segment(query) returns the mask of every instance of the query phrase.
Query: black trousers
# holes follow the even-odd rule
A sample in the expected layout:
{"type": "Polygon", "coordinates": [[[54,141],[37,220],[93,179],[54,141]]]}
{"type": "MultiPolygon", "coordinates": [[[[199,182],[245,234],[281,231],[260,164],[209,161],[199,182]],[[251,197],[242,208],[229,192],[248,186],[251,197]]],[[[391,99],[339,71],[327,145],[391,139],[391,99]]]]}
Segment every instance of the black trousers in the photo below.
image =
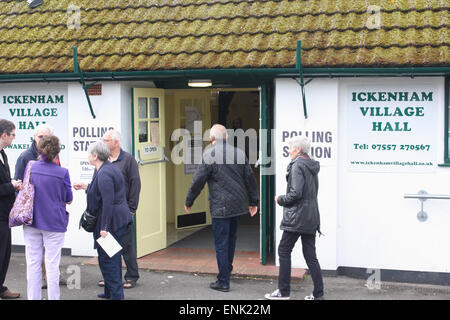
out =
{"type": "Polygon", "coordinates": [[[7,272],[9,265],[11,253],[11,231],[9,227],[7,222],[0,221],[0,294],[6,291],[8,288],[3,285],[5,281],[7,272]]]}
{"type": "Polygon", "coordinates": [[[137,265],[136,251],[134,245],[134,223],[130,223],[126,228],[125,232],[122,239],[122,243],[123,249],[122,253],[126,266],[127,271],[124,276],[125,280],[136,281],[139,279],[138,264],[137,265]]]}
{"type": "Polygon", "coordinates": [[[291,253],[299,237],[301,237],[303,255],[307,264],[309,272],[313,281],[314,287],[313,295],[317,298],[324,295],[323,288],[323,281],[321,269],[316,255],[315,240],[315,235],[307,235],[293,232],[283,231],[282,239],[279,244],[278,251],[280,267],[279,270],[279,279],[278,288],[283,296],[290,296],[291,268],[291,253]]]}

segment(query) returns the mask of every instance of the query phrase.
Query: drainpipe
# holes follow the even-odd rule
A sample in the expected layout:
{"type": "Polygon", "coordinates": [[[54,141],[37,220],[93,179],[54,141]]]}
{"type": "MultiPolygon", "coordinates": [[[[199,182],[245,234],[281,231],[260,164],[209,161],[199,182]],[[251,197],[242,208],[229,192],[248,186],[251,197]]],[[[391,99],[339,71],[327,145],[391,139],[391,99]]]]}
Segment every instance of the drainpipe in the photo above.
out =
{"type": "Polygon", "coordinates": [[[84,91],[90,110],[93,119],[97,118],[96,117],[93,110],[89,95],[87,89],[93,85],[93,84],[86,86],[84,78],[84,75],[79,65],[77,55],[77,46],[73,46],[73,56],[74,70],[74,74],[78,74],[80,78],[80,82],[84,91]]]}
{"type": "Polygon", "coordinates": [[[298,70],[300,81],[296,79],[295,79],[300,86],[301,88],[303,106],[303,110],[305,119],[307,119],[308,118],[306,104],[305,84],[304,80],[303,69],[301,58],[301,40],[299,40],[298,42],[297,40],[296,60],[296,67],[298,70]]]}

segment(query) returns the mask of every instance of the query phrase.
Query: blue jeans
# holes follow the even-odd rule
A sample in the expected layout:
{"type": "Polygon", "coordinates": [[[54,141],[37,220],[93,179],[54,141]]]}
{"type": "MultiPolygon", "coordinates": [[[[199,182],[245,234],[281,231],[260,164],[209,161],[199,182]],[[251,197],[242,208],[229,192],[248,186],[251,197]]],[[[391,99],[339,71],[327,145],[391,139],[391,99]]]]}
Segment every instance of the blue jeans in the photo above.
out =
{"type": "MultiPolygon", "coordinates": [[[[124,299],[123,285],[122,280],[122,249],[112,257],[110,258],[102,248],[99,245],[97,248],[99,265],[105,284],[104,289],[104,293],[106,297],[112,300],[120,300],[124,299]]],[[[122,238],[124,234],[126,227],[122,227],[122,228],[115,232],[111,232],[115,239],[122,245],[122,238]]]]}
{"type": "Polygon", "coordinates": [[[233,268],[233,262],[236,244],[237,234],[237,229],[239,222],[239,216],[235,217],[229,218],[212,218],[212,226],[214,237],[216,256],[219,272],[217,278],[220,284],[229,287],[230,275],[233,268]]]}

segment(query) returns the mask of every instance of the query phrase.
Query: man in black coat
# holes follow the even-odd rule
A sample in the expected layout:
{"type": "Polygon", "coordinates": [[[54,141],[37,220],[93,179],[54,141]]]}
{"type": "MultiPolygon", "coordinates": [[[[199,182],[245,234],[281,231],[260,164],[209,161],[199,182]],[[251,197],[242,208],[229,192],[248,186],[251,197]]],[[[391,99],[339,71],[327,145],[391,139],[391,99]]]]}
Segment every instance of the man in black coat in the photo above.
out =
{"type": "Polygon", "coordinates": [[[53,131],[51,127],[46,124],[41,124],[35,128],[33,137],[33,141],[31,145],[28,149],[21,153],[16,162],[15,169],[14,180],[23,180],[24,174],[25,169],[29,161],[38,159],[39,154],[37,150],[37,146],[39,142],[43,137],[52,135],[53,131]]]}
{"type": "Polygon", "coordinates": [[[257,213],[258,195],[257,183],[249,163],[243,151],[227,143],[228,135],[224,126],[216,124],[211,128],[210,137],[212,144],[203,154],[202,162],[197,169],[192,181],[185,203],[185,212],[189,213],[194,202],[207,182],[209,190],[210,209],[212,218],[212,225],[219,273],[217,277],[218,280],[210,285],[211,289],[228,293],[237,236],[237,229],[240,216],[249,213],[253,216],[257,213]]]}
{"type": "Polygon", "coordinates": [[[16,190],[20,190],[22,186],[21,181],[11,180],[10,168],[8,163],[8,159],[4,150],[6,147],[10,146],[15,137],[15,125],[10,121],[4,119],[0,119],[0,298],[5,299],[14,299],[20,297],[20,294],[12,292],[4,285],[4,283],[9,265],[11,252],[11,231],[9,227],[9,213],[14,203],[16,190]]]}
{"type": "Polygon", "coordinates": [[[265,295],[266,298],[272,300],[286,300],[290,298],[291,264],[291,253],[299,237],[301,237],[303,254],[314,284],[314,289],[313,293],[305,298],[305,300],[324,300],[323,282],[320,265],[316,256],[315,239],[316,230],[320,233],[320,219],[317,200],[318,186],[318,175],[320,168],[320,164],[308,156],[310,148],[310,141],[305,137],[296,137],[289,142],[289,153],[291,161],[287,169],[287,191],[286,195],[276,196],[274,201],[283,207],[283,217],[280,228],[283,232],[282,238],[278,246],[279,264],[280,262],[279,274],[278,289],[271,293],[265,295]]]}

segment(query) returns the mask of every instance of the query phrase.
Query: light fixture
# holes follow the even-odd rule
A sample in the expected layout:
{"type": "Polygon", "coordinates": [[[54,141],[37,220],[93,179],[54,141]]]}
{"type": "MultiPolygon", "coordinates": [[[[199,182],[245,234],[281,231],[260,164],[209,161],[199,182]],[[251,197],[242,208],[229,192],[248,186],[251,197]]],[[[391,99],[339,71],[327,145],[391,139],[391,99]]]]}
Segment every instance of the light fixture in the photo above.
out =
{"type": "Polygon", "coordinates": [[[188,85],[190,87],[208,87],[212,86],[212,81],[208,79],[196,79],[192,80],[189,80],[188,85]]]}
{"type": "Polygon", "coordinates": [[[43,4],[43,0],[27,0],[28,5],[30,8],[34,8],[39,6],[39,5],[43,4]]]}

